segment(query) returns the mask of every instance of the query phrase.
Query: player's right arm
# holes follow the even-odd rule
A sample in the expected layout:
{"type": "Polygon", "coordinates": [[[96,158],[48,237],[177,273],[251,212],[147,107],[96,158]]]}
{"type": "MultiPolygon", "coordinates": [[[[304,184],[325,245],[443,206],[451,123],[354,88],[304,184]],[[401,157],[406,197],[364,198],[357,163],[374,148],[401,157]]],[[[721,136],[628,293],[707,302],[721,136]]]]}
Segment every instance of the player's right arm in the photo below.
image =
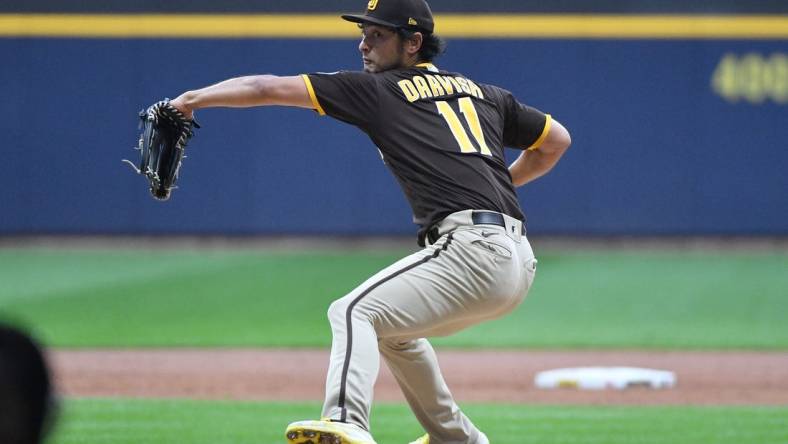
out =
{"type": "Polygon", "coordinates": [[[511,92],[497,88],[490,91],[500,93],[496,98],[500,100],[504,116],[504,127],[503,142],[505,146],[524,150],[509,169],[513,184],[518,187],[528,183],[548,173],[557,163],[571,144],[570,134],[564,126],[550,116],[536,109],[520,103],[515,99],[511,92]]]}
{"type": "Polygon", "coordinates": [[[557,163],[571,144],[571,138],[568,130],[556,120],[551,119],[550,125],[544,138],[539,145],[524,151],[521,154],[509,168],[513,184],[518,187],[530,182],[544,175],[552,169],[557,163]]]}
{"type": "Polygon", "coordinates": [[[229,79],[201,89],[185,92],[170,103],[184,113],[190,119],[195,110],[213,107],[227,107],[242,108],[267,105],[279,105],[315,109],[306,81],[303,76],[292,76],[282,77],[271,75],[256,75],[229,79]]]}

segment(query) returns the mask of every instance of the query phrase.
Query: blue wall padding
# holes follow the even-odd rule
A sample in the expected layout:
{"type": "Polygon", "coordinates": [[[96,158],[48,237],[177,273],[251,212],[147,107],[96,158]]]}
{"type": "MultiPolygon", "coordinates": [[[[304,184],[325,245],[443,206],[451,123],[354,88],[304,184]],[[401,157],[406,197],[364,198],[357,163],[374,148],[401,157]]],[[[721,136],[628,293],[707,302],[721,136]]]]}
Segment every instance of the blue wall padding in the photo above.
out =
{"type": "MultiPolygon", "coordinates": [[[[408,206],[372,144],[358,130],[307,110],[272,108],[248,110],[210,109],[198,114],[203,127],[190,145],[178,189],[167,204],[153,201],[143,180],[120,162],[122,158],[135,158],[137,111],[156,100],[236,75],[256,73],[292,74],[360,67],[355,41],[345,40],[180,40],[0,39],[0,54],[4,65],[0,73],[0,145],[5,171],[0,176],[0,234],[71,233],[401,234],[414,233],[408,206]]],[[[453,40],[438,66],[465,73],[476,81],[498,84],[512,90],[522,101],[551,113],[570,129],[575,143],[554,172],[519,191],[531,232],[565,234],[788,234],[788,106],[771,101],[731,103],[716,95],[711,86],[712,73],[725,54],[786,52],[785,41],[699,41],[453,40]]]]}

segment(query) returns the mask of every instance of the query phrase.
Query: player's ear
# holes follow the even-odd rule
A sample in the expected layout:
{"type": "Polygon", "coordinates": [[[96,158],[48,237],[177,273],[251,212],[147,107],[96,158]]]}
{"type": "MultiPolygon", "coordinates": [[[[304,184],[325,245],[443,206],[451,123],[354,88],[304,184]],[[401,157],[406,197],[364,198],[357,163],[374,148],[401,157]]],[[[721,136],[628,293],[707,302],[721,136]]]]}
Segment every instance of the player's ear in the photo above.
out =
{"type": "Polygon", "coordinates": [[[406,46],[405,44],[406,51],[409,55],[413,55],[417,54],[420,50],[422,46],[424,38],[422,32],[414,32],[406,41],[406,46]]]}

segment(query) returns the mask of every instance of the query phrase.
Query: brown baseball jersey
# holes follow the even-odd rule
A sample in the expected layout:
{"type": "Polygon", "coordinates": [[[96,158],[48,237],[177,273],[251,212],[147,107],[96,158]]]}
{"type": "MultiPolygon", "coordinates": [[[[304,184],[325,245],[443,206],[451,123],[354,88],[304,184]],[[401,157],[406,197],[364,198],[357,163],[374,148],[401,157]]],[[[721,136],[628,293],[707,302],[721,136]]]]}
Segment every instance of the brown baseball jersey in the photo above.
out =
{"type": "Polygon", "coordinates": [[[504,147],[523,149],[537,149],[549,131],[551,116],[518,102],[510,92],[495,86],[476,83],[461,74],[438,70],[433,64],[421,64],[414,67],[375,73],[345,71],[334,73],[315,73],[303,75],[315,108],[318,112],[358,127],[367,134],[380,151],[385,163],[397,179],[412,208],[415,223],[419,225],[419,244],[423,245],[425,235],[429,228],[450,214],[467,209],[490,210],[506,214],[520,220],[524,219],[504,156],[504,147]]]}

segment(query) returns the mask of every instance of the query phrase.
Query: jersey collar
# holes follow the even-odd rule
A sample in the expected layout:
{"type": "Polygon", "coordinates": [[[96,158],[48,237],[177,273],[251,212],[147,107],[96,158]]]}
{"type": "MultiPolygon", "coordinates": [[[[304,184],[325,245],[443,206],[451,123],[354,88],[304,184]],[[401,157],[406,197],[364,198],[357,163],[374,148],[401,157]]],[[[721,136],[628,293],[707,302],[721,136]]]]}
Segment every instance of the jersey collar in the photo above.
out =
{"type": "Polygon", "coordinates": [[[435,72],[435,73],[439,72],[439,70],[436,66],[431,63],[421,63],[416,65],[415,66],[415,67],[429,70],[431,72],[435,72]]]}

